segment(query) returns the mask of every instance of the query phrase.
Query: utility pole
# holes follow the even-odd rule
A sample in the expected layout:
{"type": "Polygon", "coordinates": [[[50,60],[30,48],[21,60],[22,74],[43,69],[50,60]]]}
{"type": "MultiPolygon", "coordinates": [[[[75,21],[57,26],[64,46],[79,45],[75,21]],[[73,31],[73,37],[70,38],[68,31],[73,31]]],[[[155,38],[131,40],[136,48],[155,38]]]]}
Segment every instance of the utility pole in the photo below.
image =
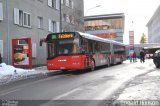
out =
{"type": "Polygon", "coordinates": [[[59,29],[60,27],[60,32],[62,32],[62,9],[61,0],[59,0],[60,10],[59,14],[60,16],[60,26],[59,29]]]}
{"type": "Polygon", "coordinates": [[[10,53],[10,45],[11,47],[10,43],[11,45],[10,41],[11,43],[10,36],[10,26],[9,21],[10,17],[9,12],[9,2],[11,1],[7,0],[6,1],[6,18],[7,22],[6,27],[7,34],[7,38],[6,42],[7,46],[6,45],[7,49],[7,63],[10,64],[10,56],[11,58],[10,53]]]}

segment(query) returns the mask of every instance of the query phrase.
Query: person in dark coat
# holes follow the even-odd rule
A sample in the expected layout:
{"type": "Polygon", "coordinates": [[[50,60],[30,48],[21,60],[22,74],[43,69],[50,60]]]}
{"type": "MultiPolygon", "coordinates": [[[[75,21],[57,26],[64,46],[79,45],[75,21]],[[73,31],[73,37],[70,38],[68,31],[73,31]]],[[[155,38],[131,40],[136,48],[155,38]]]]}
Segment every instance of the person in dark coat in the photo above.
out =
{"type": "Polygon", "coordinates": [[[142,63],[143,62],[144,64],[145,60],[145,54],[143,50],[141,50],[140,53],[140,62],[142,63]]]}

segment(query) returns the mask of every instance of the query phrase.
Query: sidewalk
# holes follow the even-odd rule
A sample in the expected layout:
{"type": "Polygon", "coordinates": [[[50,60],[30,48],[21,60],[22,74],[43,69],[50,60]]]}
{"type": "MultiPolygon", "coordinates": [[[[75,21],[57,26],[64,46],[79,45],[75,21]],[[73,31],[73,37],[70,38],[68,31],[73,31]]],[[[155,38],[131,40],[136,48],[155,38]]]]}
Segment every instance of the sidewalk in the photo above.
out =
{"type": "MultiPolygon", "coordinates": [[[[157,69],[153,63],[153,60],[146,60],[146,62],[144,63],[140,63],[139,60],[137,64],[140,65],[136,67],[142,68],[139,66],[144,66],[151,71],[149,71],[149,72],[143,75],[139,76],[138,76],[131,81],[120,94],[117,99],[118,100],[160,100],[160,89],[159,91],[160,87],[160,69],[157,69]]],[[[140,69],[143,70],[143,69],[144,68],[140,69]]]]}
{"type": "Polygon", "coordinates": [[[56,71],[48,71],[46,67],[46,66],[39,67],[31,69],[32,70],[26,69],[16,68],[12,66],[8,65],[4,64],[6,63],[1,63],[3,64],[0,64],[0,85],[6,84],[12,82],[16,81],[21,80],[32,78],[44,76],[49,76],[47,75],[52,74],[58,72],[58,70],[56,71]]]}

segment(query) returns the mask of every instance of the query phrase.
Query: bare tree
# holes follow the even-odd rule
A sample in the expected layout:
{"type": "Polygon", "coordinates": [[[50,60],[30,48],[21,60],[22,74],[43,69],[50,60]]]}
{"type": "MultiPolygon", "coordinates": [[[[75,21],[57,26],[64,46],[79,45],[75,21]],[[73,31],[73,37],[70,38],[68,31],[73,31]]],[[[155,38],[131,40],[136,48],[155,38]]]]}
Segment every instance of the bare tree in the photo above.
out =
{"type": "Polygon", "coordinates": [[[73,10],[66,8],[68,7],[63,7],[62,11],[63,21],[62,25],[63,31],[76,31],[74,30],[78,31],[76,30],[80,31],[83,31],[84,29],[84,25],[83,12],[75,8],[71,9],[73,10]],[[65,20],[65,15],[67,15],[66,18],[65,20]]]}

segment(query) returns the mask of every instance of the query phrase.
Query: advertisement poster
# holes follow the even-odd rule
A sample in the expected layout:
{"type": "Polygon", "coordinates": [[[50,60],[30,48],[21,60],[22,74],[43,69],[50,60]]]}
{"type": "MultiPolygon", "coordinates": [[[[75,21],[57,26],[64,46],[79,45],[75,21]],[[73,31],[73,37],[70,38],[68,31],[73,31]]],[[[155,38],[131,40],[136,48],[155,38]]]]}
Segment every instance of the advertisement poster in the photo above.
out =
{"type": "Polygon", "coordinates": [[[31,68],[32,67],[32,63],[31,56],[32,58],[31,54],[32,56],[31,51],[31,38],[23,38],[19,39],[12,39],[12,64],[15,66],[26,66],[31,68]]]}
{"type": "Polygon", "coordinates": [[[134,50],[134,31],[129,31],[129,40],[130,50],[134,50]]]}

